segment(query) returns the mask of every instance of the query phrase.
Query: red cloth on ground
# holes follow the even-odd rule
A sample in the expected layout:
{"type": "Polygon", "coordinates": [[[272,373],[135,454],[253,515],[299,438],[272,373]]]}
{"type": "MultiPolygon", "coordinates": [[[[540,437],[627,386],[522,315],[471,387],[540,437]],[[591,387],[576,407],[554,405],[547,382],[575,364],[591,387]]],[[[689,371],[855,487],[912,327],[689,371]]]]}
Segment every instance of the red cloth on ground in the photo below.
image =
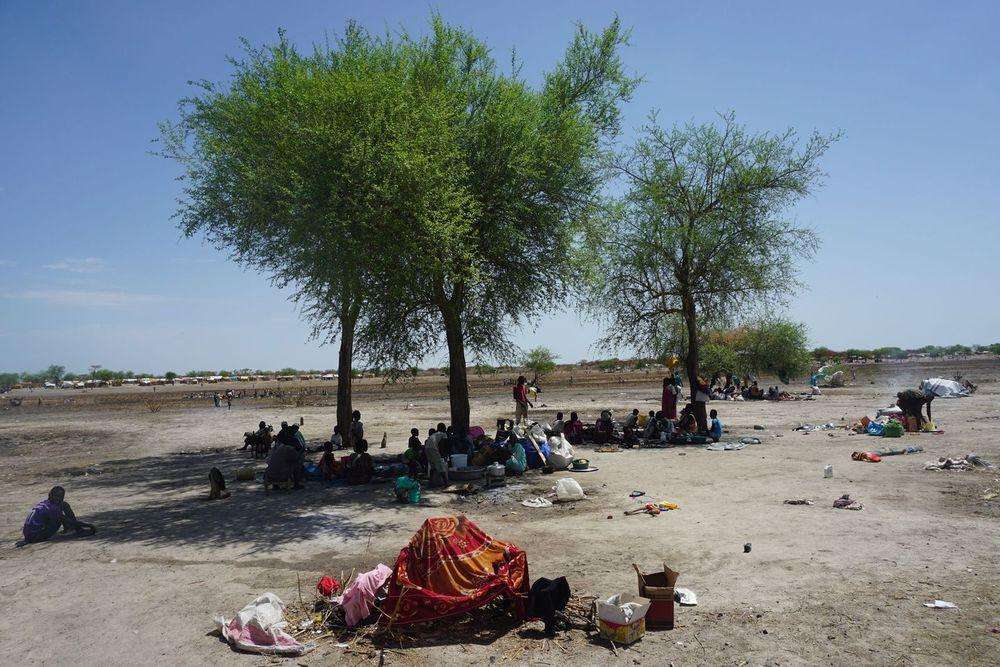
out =
{"type": "Polygon", "coordinates": [[[529,585],[526,553],[515,545],[491,538],[466,516],[428,518],[398,556],[382,609],[392,626],[428,621],[474,610],[502,596],[514,601],[514,611],[518,618],[524,618],[529,585]]]}

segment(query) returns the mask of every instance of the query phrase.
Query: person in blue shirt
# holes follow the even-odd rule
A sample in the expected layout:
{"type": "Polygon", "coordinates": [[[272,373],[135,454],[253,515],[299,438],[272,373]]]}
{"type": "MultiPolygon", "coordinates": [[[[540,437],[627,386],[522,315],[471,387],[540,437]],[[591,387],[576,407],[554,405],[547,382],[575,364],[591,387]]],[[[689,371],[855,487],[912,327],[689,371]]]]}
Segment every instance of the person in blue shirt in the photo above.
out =
{"type": "Polygon", "coordinates": [[[722,436],[723,428],[721,421],[718,418],[717,410],[714,409],[710,411],[710,424],[709,435],[713,442],[718,442],[722,436]]]}

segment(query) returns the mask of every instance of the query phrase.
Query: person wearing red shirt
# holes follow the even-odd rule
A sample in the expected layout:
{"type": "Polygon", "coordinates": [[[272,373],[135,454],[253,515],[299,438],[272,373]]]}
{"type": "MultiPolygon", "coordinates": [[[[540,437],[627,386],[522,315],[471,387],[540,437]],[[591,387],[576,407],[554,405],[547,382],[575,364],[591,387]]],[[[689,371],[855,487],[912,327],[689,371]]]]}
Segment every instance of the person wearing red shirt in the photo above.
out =
{"type": "Polygon", "coordinates": [[[527,423],[529,406],[534,407],[528,399],[527,394],[527,388],[526,379],[523,375],[518,377],[515,385],[513,389],[513,398],[515,402],[515,423],[527,423]]]}

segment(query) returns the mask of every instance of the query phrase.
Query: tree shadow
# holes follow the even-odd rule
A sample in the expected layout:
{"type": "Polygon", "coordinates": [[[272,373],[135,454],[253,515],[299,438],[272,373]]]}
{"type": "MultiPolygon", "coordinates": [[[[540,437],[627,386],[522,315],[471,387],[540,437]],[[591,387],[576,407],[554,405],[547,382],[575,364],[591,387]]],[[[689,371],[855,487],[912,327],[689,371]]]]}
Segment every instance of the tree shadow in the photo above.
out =
{"type": "Polygon", "coordinates": [[[115,543],[135,543],[151,545],[246,546],[250,553],[266,552],[291,543],[307,541],[323,535],[346,540],[365,538],[381,531],[398,529],[401,521],[364,519],[365,510],[392,511],[401,514],[412,513],[417,507],[396,502],[391,485],[375,483],[356,487],[308,480],[305,489],[293,491],[265,491],[259,481],[234,482],[236,468],[247,467],[263,471],[265,462],[254,460],[231,448],[172,453],[135,459],[111,460],[93,466],[62,469],[53,475],[57,478],[73,477],[77,479],[73,495],[122,489],[139,501],[124,507],[88,512],[82,504],[76,507],[81,519],[99,526],[94,540],[115,543]],[[224,472],[230,498],[208,501],[208,473],[213,466],[224,472]]]}

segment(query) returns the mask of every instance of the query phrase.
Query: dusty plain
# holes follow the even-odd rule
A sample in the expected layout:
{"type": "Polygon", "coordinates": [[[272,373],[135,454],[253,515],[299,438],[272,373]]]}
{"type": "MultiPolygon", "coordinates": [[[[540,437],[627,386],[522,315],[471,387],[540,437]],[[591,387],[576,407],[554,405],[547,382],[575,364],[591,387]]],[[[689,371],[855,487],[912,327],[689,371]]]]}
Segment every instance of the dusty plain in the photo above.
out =
{"type": "MultiPolygon", "coordinates": [[[[1000,614],[1000,499],[983,499],[998,489],[998,472],[924,471],[924,461],[973,452],[1000,464],[1000,362],[994,359],[862,366],[854,386],[827,391],[815,401],[714,403],[731,437],[760,435],[764,443],[728,453],[690,447],[598,453],[589,445],[581,451],[600,471],[575,475],[590,497],[574,505],[530,510],[519,501],[544,491],[560,478],[531,472],[501,492],[485,492],[463,499],[432,492],[425,506],[399,505],[387,485],[328,488],[315,483],[295,494],[266,494],[258,483],[229,482],[231,499],[206,503],[208,469],[217,465],[228,477],[248,460],[235,449],[258,421],[304,420],[303,432],[312,443],[328,438],[336,415],[333,384],[281,384],[284,398],[238,398],[230,411],[192,393],[227,389],[227,385],[70,391],[20,391],[0,398],[0,664],[203,665],[261,665],[278,659],[236,653],[211,633],[213,614],[230,614],[266,590],[292,601],[322,574],[340,574],[391,562],[427,516],[465,513],[491,534],[526,548],[531,577],[566,575],[575,593],[587,596],[636,591],[633,561],[652,571],[661,562],[682,573],[678,584],[698,592],[699,606],[678,609],[676,630],[647,633],[639,643],[616,651],[580,631],[563,632],[553,642],[539,639],[540,623],[458,639],[391,646],[365,657],[326,644],[289,664],[469,664],[482,662],[686,665],[753,664],[989,665],[998,663],[1000,614]],[[934,401],[934,418],[945,434],[908,434],[895,442],[837,430],[806,433],[792,430],[801,423],[844,425],[893,401],[895,393],[927,377],[950,377],[961,372],[981,387],[972,398],[934,401]],[[98,535],[14,548],[27,510],[58,482],[79,516],[100,526],[98,535]],[[624,516],[632,489],[645,490],[648,499],[675,501],[682,509],[658,517],[624,516]],[[853,450],[912,444],[924,446],[922,454],[890,457],[877,465],[851,461],[853,450]],[[833,499],[847,492],[865,504],[861,512],[832,509],[833,499]],[[933,599],[952,601],[959,610],[932,610],[922,604],[933,599]],[[790,498],[812,498],[814,506],[785,506],[790,498]],[[823,478],[825,464],[833,464],[834,478],[823,478]],[[9,405],[11,395],[24,398],[20,407],[9,405]],[[304,387],[315,393],[295,398],[304,387]]],[[[355,403],[375,444],[386,431],[390,447],[375,454],[401,453],[410,429],[448,420],[444,378],[420,378],[414,383],[391,387],[369,379],[356,386],[355,403]]],[[[558,409],[592,422],[602,408],[656,410],[660,377],[642,372],[618,374],[561,373],[546,382],[533,416],[548,420],[558,409]]],[[[510,390],[499,377],[473,378],[472,419],[492,432],[496,417],[511,416],[510,390]]]]}

